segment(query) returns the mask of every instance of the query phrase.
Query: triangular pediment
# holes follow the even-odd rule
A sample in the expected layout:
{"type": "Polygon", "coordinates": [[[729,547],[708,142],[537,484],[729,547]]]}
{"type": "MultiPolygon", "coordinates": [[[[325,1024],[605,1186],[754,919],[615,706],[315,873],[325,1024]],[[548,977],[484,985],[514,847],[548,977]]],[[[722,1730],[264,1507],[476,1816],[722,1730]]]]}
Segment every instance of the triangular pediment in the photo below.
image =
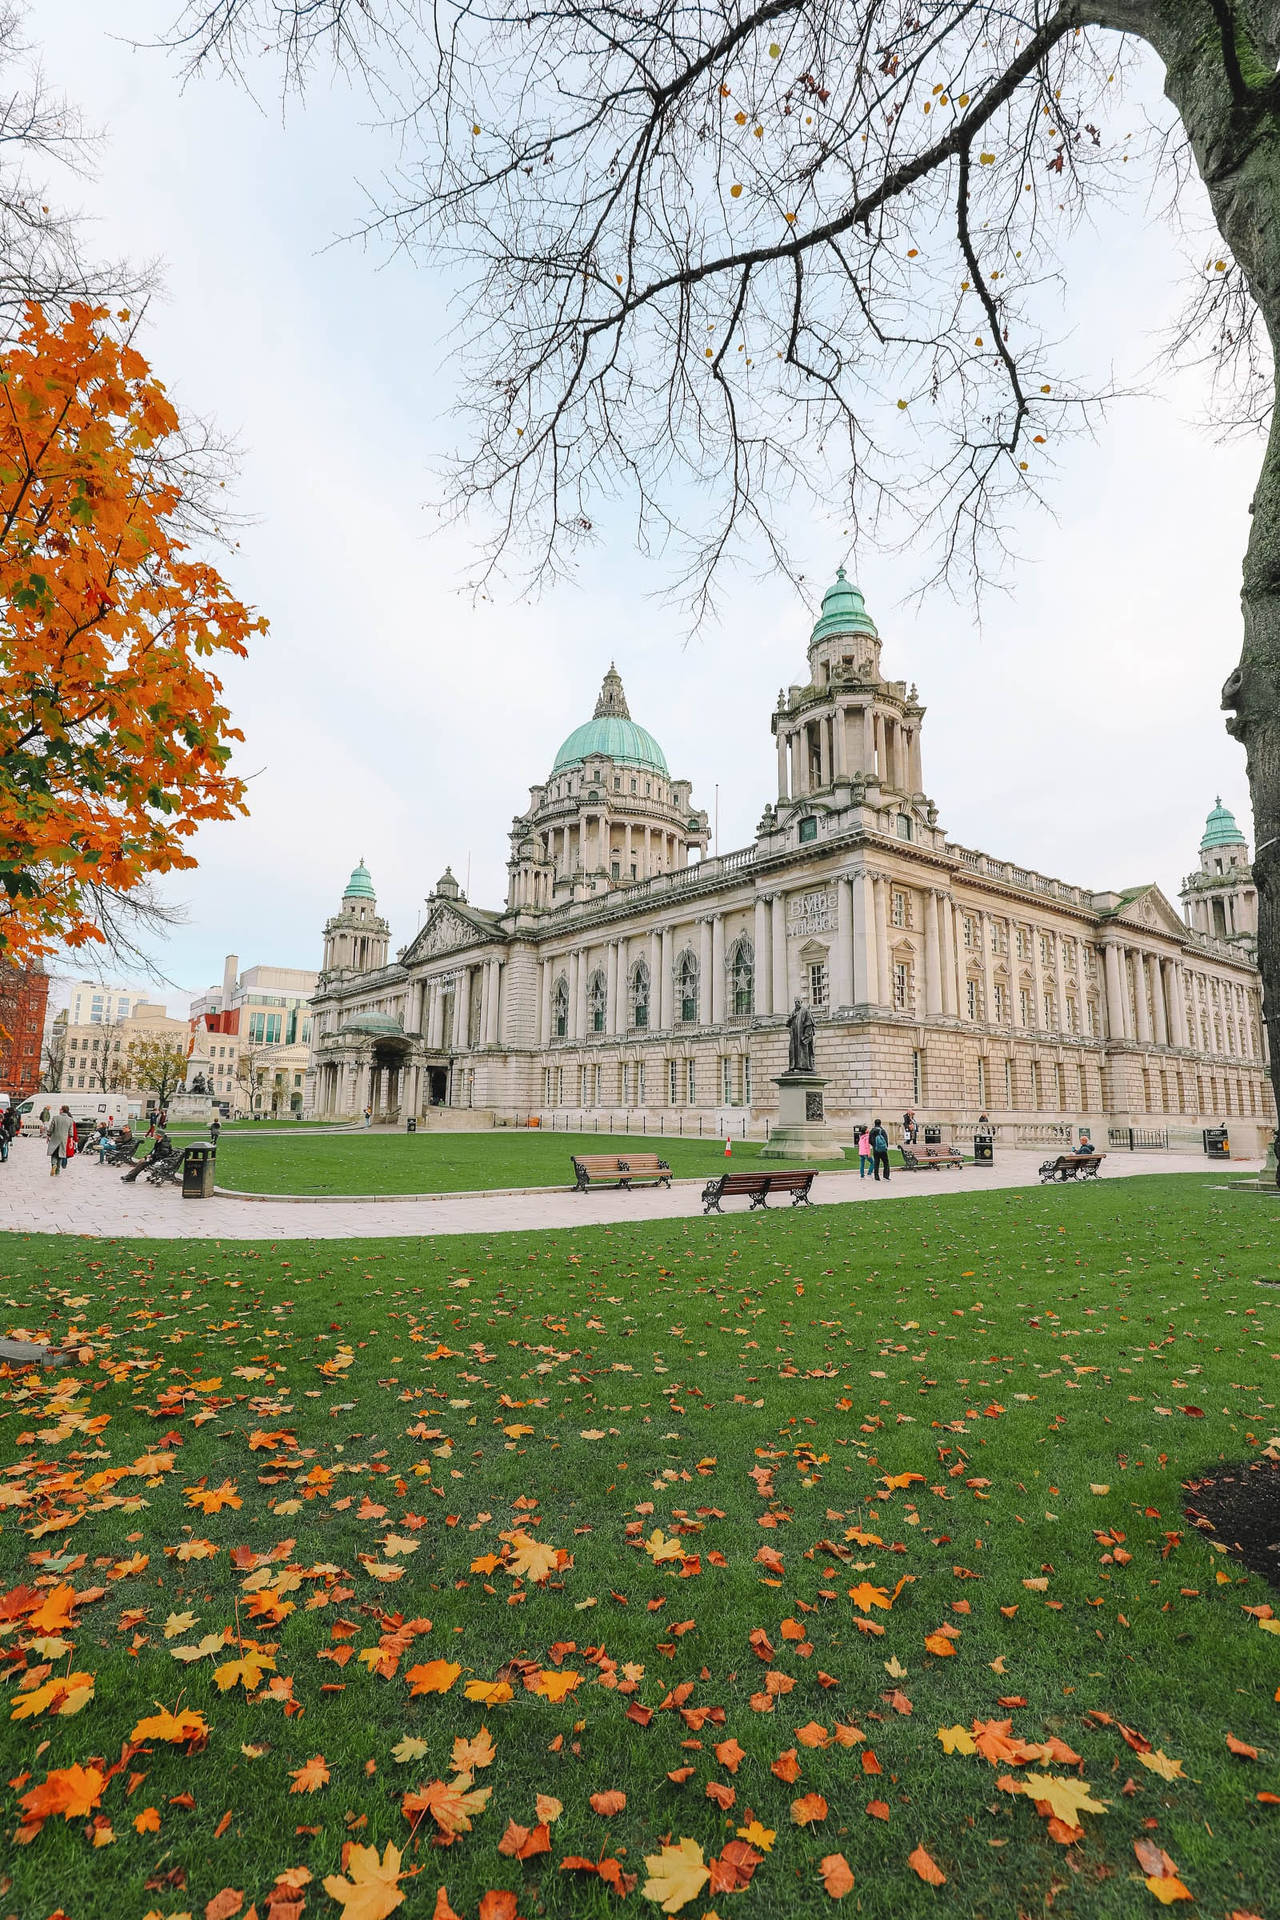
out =
{"type": "Polygon", "coordinates": [[[1184,922],[1157,884],[1152,884],[1137,891],[1113,914],[1114,923],[1185,940],[1188,930],[1184,922]]]}
{"type": "Polygon", "coordinates": [[[493,927],[461,903],[451,902],[436,907],[402,956],[402,964],[408,965],[444,953],[491,943],[498,937],[493,927]]]}

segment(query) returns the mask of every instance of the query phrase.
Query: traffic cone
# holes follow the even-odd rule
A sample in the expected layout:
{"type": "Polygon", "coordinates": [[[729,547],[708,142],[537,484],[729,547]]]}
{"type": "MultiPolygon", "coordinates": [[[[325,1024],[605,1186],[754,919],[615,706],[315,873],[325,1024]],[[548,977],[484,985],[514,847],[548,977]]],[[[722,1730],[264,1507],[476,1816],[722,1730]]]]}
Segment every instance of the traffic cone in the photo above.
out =
{"type": "Polygon", "coordinates": [[[731,1157],[732,1152],[731,1141],[728,1136],[726,1138],[724,1152],[725,1157],[731,1157]]]}

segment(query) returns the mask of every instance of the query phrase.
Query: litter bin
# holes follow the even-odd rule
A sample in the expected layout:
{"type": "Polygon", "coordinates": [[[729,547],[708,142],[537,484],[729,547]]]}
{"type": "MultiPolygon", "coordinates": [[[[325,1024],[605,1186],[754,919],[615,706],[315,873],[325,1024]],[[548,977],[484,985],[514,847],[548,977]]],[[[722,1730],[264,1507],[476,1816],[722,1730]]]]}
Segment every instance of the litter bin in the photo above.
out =
{"type": "Polygon", "coordinates": [[[994,1140],[992,1134],[980,1132],[975,1134],[973,1144],[974,1164],[978,1166],[992,1166],[994,1159],[994,1140]]]}
{"type": "Polygon", "coordinates": [[[183,1162],[182,1191],[183,1198],[204,1198],[213,1196],[216,1150],[213,1146],[191,1146],[186,1149],[183,1162]]]}
{"type": "Polygon", "coordinates": [[[416,1116],[409,1116],[406,1122],[406,1132],[412,1135],[416,1133],[418,1124],[416,1116]]]}
{"type": "Polygon", "coordinates": [[[923,1130],[924,1144],[938,1146],[942,1145],[942,1128],[937,1125],[926,1125],[923,1130]]]}
{"type": "Polygon", "coordinates": [[[1206,1155],[1211,1158],[1230,1158],[1228,1129],[1224,1128],[1205,1129],[1203,1133],[1204,1148],[1206,1155]]]}

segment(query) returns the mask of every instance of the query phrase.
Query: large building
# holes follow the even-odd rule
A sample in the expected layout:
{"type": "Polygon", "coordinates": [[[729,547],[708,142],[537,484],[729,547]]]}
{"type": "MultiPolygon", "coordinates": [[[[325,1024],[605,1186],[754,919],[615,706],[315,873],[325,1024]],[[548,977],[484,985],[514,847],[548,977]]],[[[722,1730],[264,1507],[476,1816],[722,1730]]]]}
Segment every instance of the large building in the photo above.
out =
{"type": "Polygon", "coordinates": [[[257,965],[240,972],[238,955],[226,955],[222,983],[192,1001],[190,1013],[194,1043],[189,1087],[197,1077],[224,1109],[237,1116],[281,1117],[301,1115],[309,1053],[311,1022],[309,1002],[318,981],[314,970],[257,965]]]}
{"type": "Polygon", "coordinates": [[[481,1108],[509,1118],[564,1109],[624,1127],[763,1126],[778,1111],[775,1078],[787,1065],[785,1018],[797,996],[814,1010],[828,1117],[840,1124],[904,1110],[962,1132],[986,1111],[1004,1139],[1044,1140],[1068,1125],[1152,1129],[1185,1138],[1204,1125],[1227,1123],[1239,1148],[1259,1146],[1274,1126],[1257,972],[1244,935],[1252,884],[1243,837],[1211,814],[1188,926],[1154,883],[1098,892],[950,841],[924,783],[921,741],[925,712],[914,687],[882,675],[880,635],[842,568],[810,635],[806,678],[781,692],[771,720],[778,777],[750,847],[707,859],[707,821],[651,734],[632,720],[616,670],[607,672],[593,717],[570,734],[511,830],[507,906],[476,909],[446,870],[415,939],[396,953],[362,861],[327,926],[312,1029],[308,1109],[322,1115],[401,1118],[437,1105],[481,1108]]]}
{"type": "Polygon", "coordinates": [[[177,1053],[187,1054],[189,1039],[187,1020],[169,1015],[164,1005],[130,997],[129,1010],[118,1017],[114,1010],[73,1022],[70,1007],[57,1014],[51,1030],[50,1057],[57,1063],[56,1090],[61,1093],[99,1093],[107,1100],[112,1093],[147,1101],[152,1091],[138,1079],[135,1046],[159,1043],[177,1053]]]}
{"type": "Polygon", "coordinates": [[[16,1100],[34,1092],[40,1086],[42,1041],[50,981],[43,969],[0,964],[0,1090],[16,1100]]]}

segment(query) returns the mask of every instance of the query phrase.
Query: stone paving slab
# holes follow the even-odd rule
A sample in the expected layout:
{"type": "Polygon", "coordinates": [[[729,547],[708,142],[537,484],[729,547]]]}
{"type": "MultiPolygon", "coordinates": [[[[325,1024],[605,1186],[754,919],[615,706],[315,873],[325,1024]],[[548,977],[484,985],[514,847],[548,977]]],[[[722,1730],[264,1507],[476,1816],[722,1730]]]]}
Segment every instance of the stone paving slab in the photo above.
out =
{"type": "MultiPolygon", "coordinates": [[[[701,1181],[677,1182],[669,1189],[576,1192],[554,1187],[488,1193],[471,1191],[419,1199],[316,1201],[215,1198],[185,1201],[175,1187],[153,1188],[143,1180],[125,1186],[117,1171],[76,1156],[60,1176],[51,1177],[42,1140],[17,1140],[0,1172],[0,1231],[108,1238],[230,1240],[291,1240],[438,1236],[529,1230],[561,1230],[578,1226],[701,1216],[701,1181]]],[[[1036,1186],[1039,1166],[1047,1151],[998,1151],[994,1167],[895,1174],[887,1186],[852,1172],[820,1172],[812,1193],[815,1205],[887,1203],[915,1193],[968,1192],[1036,1186]]],[[[1103,1180],[1166,1172],[1221,1178],[1221,1168],[1192,1153],[1109,1153],[1103,1165],[1103,1180]]],[[[744,1199],[725,1202],[725,1218],[748,1210],[744,1199]]],[[[1232,1163],[1241,1171],[1259,1168],[1261,1161],[1232,1163]]],[[[770,1212],[790,1204],[779,1200],[770,1212]]]]}

